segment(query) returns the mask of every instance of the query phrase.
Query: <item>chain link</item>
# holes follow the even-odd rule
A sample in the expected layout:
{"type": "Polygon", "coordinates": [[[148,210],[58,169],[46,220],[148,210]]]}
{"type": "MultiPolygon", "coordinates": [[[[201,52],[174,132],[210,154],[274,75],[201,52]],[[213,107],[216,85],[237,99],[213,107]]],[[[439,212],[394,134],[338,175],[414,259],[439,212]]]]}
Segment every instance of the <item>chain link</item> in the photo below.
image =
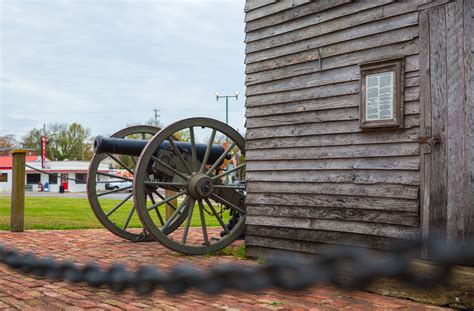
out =
{"type": "Polygon", "coordinates": [[[448,279],[451,269],[455,263],[472,261],[474,257],[474,245],[473,240],[467,245],[464,252],[460,251],[445,243],[430,240],[425,243],[431,251],[436,268],[428,275],[419,276],[413,270],[411,265],[416,257],[422,244],[420,241],[409,241],[392,247],[391,251],[381,256],[375,256],[367,249],[337,246],[331,247],[327,253],[312,261],[307,261],[290,256],[291,261],[274,261],[255,266],[232,264],[221,264],[202,270],[190,265],[179,265],[166,272],[152,266],[140,266],[136,271],[129,271],[124,265],[114,264],[103,270],[95,262],[79,266],[72,262],[59,262],[51,258],[39,258],[31,253],[21,254],[15,250],[0,245],[0,262],[24,274],[56,280],[63,280],[75,283],[84,283],[92,287],[107,287],[119,293],[131,287],[139,294],[149,294],[162,287],[168,294],[180,294],[194,287],[208,294],[217,294],[226,289],[251,292],[270,287],[274,287],[286,290],[301,290],[319,284],[330,284],[340,288],[352,290],[364,290],[372,280],[382,277],[390,277],[406,282],[411,285],[425,288],[443,283],[448,279]]]}

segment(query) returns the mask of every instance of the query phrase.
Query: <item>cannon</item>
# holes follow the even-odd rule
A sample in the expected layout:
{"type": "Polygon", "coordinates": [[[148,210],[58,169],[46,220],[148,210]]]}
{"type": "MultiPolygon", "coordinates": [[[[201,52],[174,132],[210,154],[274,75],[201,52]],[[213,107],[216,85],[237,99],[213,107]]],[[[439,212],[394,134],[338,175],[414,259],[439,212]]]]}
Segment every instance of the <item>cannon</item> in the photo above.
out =
{"type": "Polygon", "coordinates": [[[163,129],[151,126],[134,126],[126,128],[108,137],[98,136],[94,142],[94,155],[90,163],[87,184],[88,199],[95,215],[102,225],[117,236],[134,242],[147,242],[156,241],[173,250],[184,254],[195,255],[215,252],[227,246],[243,234],[246,210],[245,205],[245,140],[239,133],[225,123],[207,118],[189,118],[174,123],[163,129]],[[104,190],[104,183],[124,184],[116,189],[104,190]]]}
{"type": "MultiPolygon", "coordinates": [[[[139,139],[133,140],[122,138],[109,138],[98,135],[94,141],[93,147],[94,153],[98,154],[109,153],[139,157],[141,153],[149,141],[139,139]]],[[[213,144],[211,147],[209,156],[207,160],[207,164],[213,164],[225,151],[223,146],[213,144]]],[[[184,155],[185,154],[189,156],[192,154],[192,147],[190,142],[174,142],[174,146],[176,147],[180,154],[184,155]]],[[[195,144],[197,158],[200,162],[204,158],[207,146],[206,144],[198,143],[195,144]]],[[[171,142],[165,141],[158,148],[155,155],[159,156],[161,151],[166,150],[172,150],[171,142]]],[[[231,155],[227,154],[226,159],[230,159],[231,155]]]]}

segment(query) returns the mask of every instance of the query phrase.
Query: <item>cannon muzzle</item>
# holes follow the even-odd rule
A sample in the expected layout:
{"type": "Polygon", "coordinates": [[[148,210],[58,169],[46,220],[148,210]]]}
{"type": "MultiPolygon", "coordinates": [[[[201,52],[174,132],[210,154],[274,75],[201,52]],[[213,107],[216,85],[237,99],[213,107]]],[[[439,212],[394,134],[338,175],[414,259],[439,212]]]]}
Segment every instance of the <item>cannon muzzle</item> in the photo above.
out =
{"type": "MultiPolygon", "coordinates": [[[[94,152],[97,154],[102,154],[107,153],[132,156],[139,156],[147,144],[147,140],[116,138],[110,138],[102,136],[97,136],[94,142],[94,152]]],[[[218,160],[225,150],[223,146],[215,144],[212,146],[207,165],[208,164],[212,164],[218,160]]],[[[181,153],[191,155],[192,150],[191,143],[175,141],[174,144],[181,153]]],[[[197,159],[202,162],[208,145],[198,143],[196,146],[197,159]]],[[[172,146],[165,140],[158,148],[157,153],[161,150],[167,150],[172,151],[172,146]]],[[[228,154],[226,158],[230,159],[232,155],[228,154]]]]}

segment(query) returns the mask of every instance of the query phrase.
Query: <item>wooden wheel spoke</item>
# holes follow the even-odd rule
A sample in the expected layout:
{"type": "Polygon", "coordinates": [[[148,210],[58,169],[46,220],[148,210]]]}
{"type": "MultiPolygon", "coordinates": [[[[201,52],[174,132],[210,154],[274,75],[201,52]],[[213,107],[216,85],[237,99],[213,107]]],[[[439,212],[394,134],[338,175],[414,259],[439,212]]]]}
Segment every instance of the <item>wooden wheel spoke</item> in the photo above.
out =
{"type": "Polygon", "coordinates": [[[156,162],[173,172],[181,177],[186,180],[190,179],[189,178],[189,176],[187,176],[169,165],[164,162],[157,157],[153,155],[150,157],[156,162]]]}
{"type": "Polygon", "coordinates": [[[198,200],[199,210],[201,222],[201,226],[204,240],[205,245],[210,245],[208,238],[207,227],[205,219],[204,211],[204,207],[202,201],[203,200],[198,200]]]}
{"type": "Polygon", "coordinates": [[[214,188],[229,189],[240,190],[244,191],[246,188],[241,186],[225,185],[214,185],[214,188]]]}
{"type": "Polygon", "coordinates": [[[159,186],[163,187],[164,186],[174,187],[183,188],[187,186],[187,184],[183,183],[164,182],[149,181],[144,181],[145,186],[146,185],[159,186]]]}
{"type": "Polygon", "coordinates": [[[225,158],[234,147],[235,147],[236,143],[234,142],[232,142],[232,143],[218,159],[211,167],[207,170],[206,175],[209,175],[212,171],[216,169],[219,164],[222,163],[225,158]]]}
{"type": "Polygon", "coordinates": [[[218,214],[212,204],[208,198],[205,198],[205,200],[212,212],[217,219],[220,224],[226,233],[228,233],[230,232],[227,226],[223,221],[222,219],[218,214]]]}
{"type": "Polygon", "coordinates": [[[133,205],[132,209],[130,211],[123,227],[123,230],[126,230],[129,224],[135,210],[135,205],[133,205]]]}
{"type": "Polygon", "coordinates": [[[133,182],[133,179],[132,179],[125,177],[120,176],[107,173],[100,172],[98,171],[97,173],[98,175],[107,176],[111,178],[115,178],[127,181],[133,182]]]}
{"type": "MultiPolygon", "coordinates": [[[[153,191],[153,193],[155,193],[160,199],[165,200],[166,198],[157,191],[153,191]]],[[[169,202],[166,202],[167,205],[174,210],[176,210],[176,207],[174,206],[168,201],[169,202]]]]}
{"type": "Polygon", "coordinates": [[[203,160],[200,168],[199,173],[202,173],[203,172],[208,161],[209,157],[212,147],[214,139],[216,134],[216,130],[214,129],[213,129],[207,146],[203,160]]]}
{"type": "Polygon", "coordinates": [[[97,194],[97,197],[99,197],[114,193],[125,190],[133,188],[133,186],[129,186],[121,188],[108,191],[97,194]]]}
{"type": "Polygon", "coordinates": [[[212,177],[211,180],[215,180],[223,177],[231,173],[239,170],[245,167],[246,165],[246,163],[244,163],[240,165],[233,168],[229,170],[227,170],[220,174],[212,177]]]}
{"type": "MultiPolygon", "coordinates": [[[[162,217],[160,212],[159,211],[158,207],[153,208],[155,209],[157,216],[162,226],[163,226],[165,222],[164,221],[162,217]]],[[[149,194],[150,202],[151,200],[152,204],[156,204],[156,202],[153,196],[153,194],[149,194]]]]}
{"type": "Polygon", "coordinates": [[[130,194],[124,199],[113,208],[113,209],[106,213],[107,218],[108,217],[113,213],[125,203],[133,196],[133,193],[130,194]]]}
{"type": "Polygon", "coordinates": [[[189,208],[188,212],[188,216],[186,220],[186,224],[184,229],[183,234],[181,241],[183,245],[187,242],[186,241],[189,229],[191,222],[192,217],[195,203],[195,201],[194,199],[190,199],[187,204],[188,204],[189,208]]]}
{"type": "Polygon", "coordinates": [[[186,191],[182,191],[178,193],[177,193],[174,195],[166,198],[161,201],[156,203],[146,209],[149,211],[153,209],[171,201],[176,198],[177,198],[182,195],[186,193],[186,191]]]}
{"type": "Polygon", "coordinates": [[[194,173],[195,171],[196,173],[198,164],[197,163],[197,156],[195,140],[194,129],[195,128],[191,127],[189,128],[190,134],[191,145],[192,157],[192,164],[193,168],[192,169],[194,173]]]}
{"type": "Polygon", "coordinates": [[[187,204],[189,197],[186,197],[186,198],[180,205],[173,213],[166,222],[161,229],[161,231],[165,231],[175,219],[177,216],[177,215],[181,214],[182,211],[187,204]]]}
{"type": "Polygon", "coordinates": [[[117,163],[121,166],[131,174],[133,175],[134,173],[132,169],[130,168],[118,158],[116,157],[112,154],[108,153],[107,155],[111,158],[117,163]]]}
{"type": "Polygon", "coordinates": [[[183,157],[181,153],[176,146],[172,138],[170,137],[168,137],[168,141],[172,148],[174,152],[178,157],[189,175],[193,174],[192,173],[183,157]]]}
{"type": "Polygon", "coordinates": [[[233,209],[238,212],[242,215],[245,215],[245,211],[241,209],[241,208],[230,202],[226,200],[220,196],[214,193],[212,193],[211,196],[212,197],[217,200],[224,204],[225,205],[233,209]]]}

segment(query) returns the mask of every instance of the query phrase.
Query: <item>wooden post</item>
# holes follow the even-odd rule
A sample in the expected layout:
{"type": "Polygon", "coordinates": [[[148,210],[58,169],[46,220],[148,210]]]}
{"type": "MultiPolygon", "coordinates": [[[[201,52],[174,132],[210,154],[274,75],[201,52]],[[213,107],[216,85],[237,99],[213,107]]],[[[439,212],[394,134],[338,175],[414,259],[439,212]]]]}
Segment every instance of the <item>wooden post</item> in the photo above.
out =
{"type": "MultiPolygon", "coordinates": [[[[166,203],[165,208],[165,217],[167,221],[171,216],[173,212],[173,211],[166,203]]],[[[165,197],[169,197],[176,194],[176,192],[169,190],[165,190],[165,197]]],[[[178,208],[178,200],[177,198],[175,199],[170,201],[171,204],[177,208],[178,208]]]]}
{"type": "Polygon", "coordinates": [[[13,159],[13,169],[11,201],[11,224],[10,231],[15,232],[24,232],[24,213],[25,191],[25,166],[26,150],[15,150],[11,152],[13,159]]]}

